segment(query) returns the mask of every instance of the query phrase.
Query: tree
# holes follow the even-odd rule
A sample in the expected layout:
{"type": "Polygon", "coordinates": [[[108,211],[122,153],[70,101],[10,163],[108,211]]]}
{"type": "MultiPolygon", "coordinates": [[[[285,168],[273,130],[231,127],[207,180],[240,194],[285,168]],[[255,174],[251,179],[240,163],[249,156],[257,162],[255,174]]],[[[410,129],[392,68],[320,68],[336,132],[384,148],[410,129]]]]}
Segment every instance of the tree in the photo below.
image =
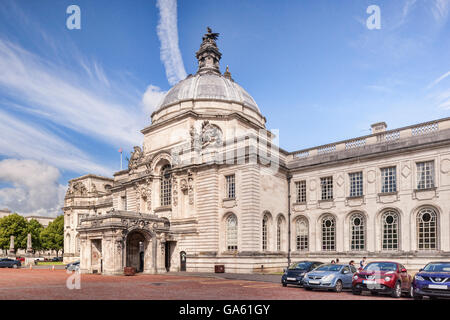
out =
{"type": "Polygon", "coordinates": [[[40,238],[41,233],[44,228],[41,223],[40,223],[35,219],[30,219],[30,221],[28,221],[28,232],[26,232],[31,234],[32,242],[32,247],[35,251],[39,251],[42,250],[42,245],[41,236],[40,238]]]}
{"type": "Polygon", "coordinates": [[[58,256],[58,251],[63,248],[64,230],[64,216],[60,214],[54,221],[50,222],[46,228],[41,231],[40,235],[42,248],[48,250],[56,250],[58,256]]]}
{"type": "Polygon", "coordinates": [[[24,217],[16,213],[4,217],[0,219],[0,247],[3,249],[9,249],[10,245],[10,237],[15,236],[14,245],[16,251],[18,248],[25,249],[26,247],[28,228],[28,223],[24,217]]]}

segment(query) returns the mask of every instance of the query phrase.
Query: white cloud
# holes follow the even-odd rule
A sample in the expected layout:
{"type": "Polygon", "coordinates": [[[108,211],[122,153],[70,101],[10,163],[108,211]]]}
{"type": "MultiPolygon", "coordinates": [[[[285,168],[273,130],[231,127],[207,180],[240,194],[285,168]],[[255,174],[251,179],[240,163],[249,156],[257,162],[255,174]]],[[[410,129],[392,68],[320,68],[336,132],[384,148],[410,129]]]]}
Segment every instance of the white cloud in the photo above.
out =
{"type": "Polygon", "coordinates": [[[90,172],[105,175],[111,175],[113,170],[98,164],[91,160],[83,151],[37,124],[26,121],[0,110],[0,154],[10,157],[17,158],[34,159],[40,161],[45,161],[59,168],[83,173],[90,172]]]}
{"type": "Polygon", "coordinates": [[[435,80],[429,85],[428,85],[427,89],[429,89],[433,87],[449,76],[450,76],[450,71],[446,73],[441,76],[435,80]]]}
{"type": "Polygon", "coordinates": [[[7,183],[12,186],[0,189],[0,207],[6,207],[16,212],[27,215],[31,214],[35,215],[54,216],[61,211],[63,203],[66,187],[58,183],[60,173],[58,169],[45,163],[32,160],[7,159],[0,161],[0,182],[7,183]]]}
{"type": "Polygon", "coordinates": [[[431,8],[432,13],[437,23],[442,24],[446,21],[448,16],[450,4],[450,0],[434,0],[433,4],[431,8]]]}
{"type": "Polygon", "coordinates": [[[0,39],[0,91],[3,95],[19,101],[31,111],[36,110],[46,113],[49,120],[79,132],[104,141],[112,145],[132,145],[138,143],[142,140],[139,130],[145,126],[145,115],[139,104],[139,94],[134,97],[122,95],[120,91],[113,87],[102,69],[96,63],[91,71],[88,66],[83,67],[96,77],[98,81],[88,82],[79,74],[73,72],[61,65],[56,65],[51,61],[43,59],[10,42],[0,39]]]}
{"type": "Polygon", "coordinates": [[[166,92],[161,90],[158,86],[149,85],[143,96],[142,101],[143,106],[145,111],[150,114],[154,111],[163,98],[165,96],[166,92]]]}
{"type": "Polygon", "coordinates": [[[166,75],[169,83],[173,85],[186,77],[186,73],[178,43],[177,14],[177,0],[157,0],[157,6],[160,12],[160,19],[157,28],[157,32],[161,45],[161,49],[160,56],[166,70],[166,75]]]}

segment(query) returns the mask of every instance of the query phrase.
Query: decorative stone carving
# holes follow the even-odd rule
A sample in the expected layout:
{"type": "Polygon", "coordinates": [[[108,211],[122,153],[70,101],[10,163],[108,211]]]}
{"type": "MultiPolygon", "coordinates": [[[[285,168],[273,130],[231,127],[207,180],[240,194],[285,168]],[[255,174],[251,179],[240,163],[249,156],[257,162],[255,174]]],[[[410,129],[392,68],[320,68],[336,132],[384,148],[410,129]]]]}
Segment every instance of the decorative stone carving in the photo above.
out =
{"type": "Polygon", "coordinates": [[[151,180],[147,178],[144,184],[135,183],[134,188],[136,192],[136,202],[138,206],[138,211],[143,211],[140,207],[141,199],[145,202],[146,206],[145,211],[150,212],[151,210],[151,188],[150,186],[151,180]]]}
{"type": "Polygon", "coordinates": [[[450,159],[443,159],[441,162],[441,172],[445,174],[450,172],[450,159]]]}
{"type": "Polygon", "coordinates": [[[316,180],[312,179],[314,180],[311,180],[309,186],[310,184],[310,191],[314,191],[316,189],[317,185],[317,184],[316,180]]]}
{"type": "Polygon", "coordinates": [[[98,193],[98,191],[95,184],[93,182],[91,188],[91,193],[98,193]]]}
{"type": "Polygon", "coordinates": [[[410,175],[411,171],[408,165],[406,163],[403,167],[401,172],[403,177],[406,178],[410,175]]]}
{"type": "Polygon", "coordinates": [[[78,182],[74,182],[67,192],[67,195],[74,196],[86,196],[88,192],[86,186],[80,181],[76,181],[78,182]]]}
{"type": "Polygon", "coordinates": [[[202,128],[201,133],[200,135],[202,148],[205,148],[209,146],[218,147],[222,145],[222,132],[218,126],[210,124],[210,122],[206,120],[202,123],[202,128]]]}
{"type": "Polygon", "coordinates": [[[376,174],[374,170],[369,170],[371,171],[368,171],[367,177],[368,177],[367,179],[369,183],[371,183],[375,182],[376,176],[376,174]]]}
{"type": "Polygon", "coordinates": [[[342,175],[339,175],[337,179],[337,184],[340,188],[342,186],[344,182],[344,177],[343,179],[342,175]]]}
{"type": "Polygon", "coordinates": [[[178,200],[178,179],[174,177],[173,176],[172,187],[173,206],[177,206],[178,200]]]}
{"type": "Polygon", "coordinates": [[[130,159],[128,161],[128,167],[130,171],[130,173],[137,168],[142,161],[143,159],[143,154],[142,149],[138,146],[134,146],[134,151],[132,152],[131,153],[130,159]]]}
{"type": "Polygon", "coordinates": [[[188,183],[186,179],[181,179],[180,184],[180,188],[182,192],[186,192],[188,189],[188,183]]]}
{"type": "Polygon", "coordinates": [[[188,188],[189,204],[192,205],[194,204],[194,181],[193,176],[191,172],[188,172],[188,188]]]}

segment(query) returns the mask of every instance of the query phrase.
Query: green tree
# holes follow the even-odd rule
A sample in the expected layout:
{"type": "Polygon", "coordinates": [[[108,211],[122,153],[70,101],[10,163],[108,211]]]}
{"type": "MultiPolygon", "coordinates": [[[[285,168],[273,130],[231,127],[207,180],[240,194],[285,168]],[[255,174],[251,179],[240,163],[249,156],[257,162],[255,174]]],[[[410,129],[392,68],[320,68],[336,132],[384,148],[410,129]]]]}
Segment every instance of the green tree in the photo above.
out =
{"type": "Polygon", "coordinates": [[[30,221],[28,221],[28,232],[26,232],[31,234],[32,242],[32,246],[33,250],[38,251],[42,250],[42,243],[40,235],[44,228],[41,223],[40,223],[35,219],[30,219],[30,221]]]}
{"type": "Polygon", "coordinates": [[[15,239],[14,241],[15,249],[16,250],[20,248],[25,250],[26,246],[27,237],[28,229],[28,223],[24,217],[16,213],[9,215],[4,217],[0,219],[0,247],[3,249],[9,249],[10,243],[10,236],[14,235],[15,239]]]}
{"type": "Polygon", "coordinates": [[[56,250],[57,254],[59,250],[63,249],[64,229],[64,216],[60,214],[54,221],[50,222],[48,226],[40,232],[41,244],[42,248],[46,250],[56,250]]]}

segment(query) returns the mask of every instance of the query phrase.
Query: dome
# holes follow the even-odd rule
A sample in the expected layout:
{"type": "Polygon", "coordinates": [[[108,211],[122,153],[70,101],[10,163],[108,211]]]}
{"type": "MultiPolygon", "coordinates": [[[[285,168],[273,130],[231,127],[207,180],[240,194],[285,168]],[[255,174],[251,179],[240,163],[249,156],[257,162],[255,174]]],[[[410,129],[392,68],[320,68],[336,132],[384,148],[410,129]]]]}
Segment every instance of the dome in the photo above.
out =
{"type": "Polygon", "coordinates": [[[181,81],[169,90],[158,106],[157,110],[185,101],[193,101],[208,100],[221,101],[241,104],[246,107],[250,108],[259,113],[261,113],[255,101],[242,87],[232,80],[222,75],[215,73],[205,73],[203,74],[189,75],[187,78],[181,81]]]}
{"type": "Polygon", "coordinates": [[[198,69],[196,75],[190,75],[179,82],[169,90],[161,100],[156,109],[151,116],[153,125],[171,119],[189,111],[193,111],[199,114],[213,116],[222,116],[237,113],[261,127],[265,127],[265,120],[252,96],[233,80],[227,66],[226,71],[222,74],[220,71],[219,62],[221,58],[221,54],[217,46],[216,41],[219,35],[218,33],[214,33],[208,28],[196,56],[198,63],[198,69]]]}

